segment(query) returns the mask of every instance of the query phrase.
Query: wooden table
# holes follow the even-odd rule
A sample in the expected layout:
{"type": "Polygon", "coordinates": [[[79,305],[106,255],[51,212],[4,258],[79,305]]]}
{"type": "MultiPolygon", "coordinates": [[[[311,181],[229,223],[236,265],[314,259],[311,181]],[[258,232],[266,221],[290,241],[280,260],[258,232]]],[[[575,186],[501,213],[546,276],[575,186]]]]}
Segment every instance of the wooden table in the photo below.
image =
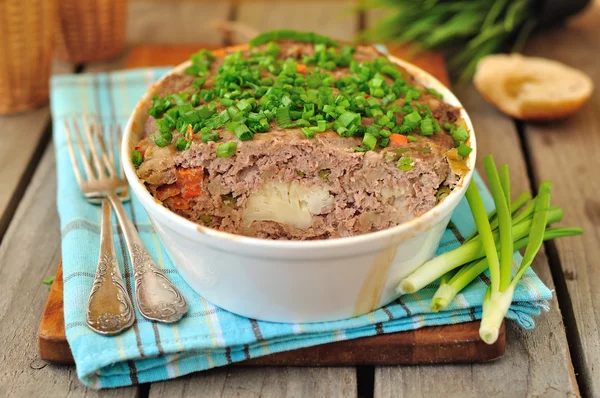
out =
{"type": "MultiPolygon", "coordinates": [[[[564,26],[537,36],[529,42],[526,53],[555,58],[582,69],[592,76],[598,88],[591,101],[578,114],[563,122],[540,125],[522,123],[504,116],[484,102],[471,85],[456,87],[456,92],[473,119],[481,153],[493,153],[499,163],[509,162],[514,178],[514,191],[532,189],[544,178],[555,182],[553,201],[565,209],[565,225],[583,226],[586,231],[582,237],[567,238],[545,245],[545,252],[537,257],[533,268],[556,293],[549,312],[537,319],[535,330],[524,331],[509,323],[507,352],[501,360],[484,364],[399,367],[317,368],[243,368],[217,369],[170,381],[101,392],[86,389],[77,379],[74,368],[49,365],[38,359],[36,343],[37,327],[48,289],[40,280],[54,273],[60,253],[60,235],[56,204],[56,180],[49,112],[47,107],[14,116],[0,117],[0,357],[0,396],[116,396],[147,397],[200,395],[207,397],[357,396],[361,397],[480,396],[600,396],[600,310],[600,290],[594,282],[600,282],[600,117],[600,70],[596,66],[600,52],[600,4],[596,4],[564,26]]],[[[241,40],[236,35],[224,36],[210,29],[206,22],[213,20],[238,20],[258,29],[289,28],[312,30],[341,39],[351,39],[358,30],[370,24],[378,15],[351,12],[353,0],[217,2],[187,1],[173,3],[148,0],[138,0],[131,3],[128,39],[130,44],[177,42],[227,44],[241,40]]],[[[125,58],[124,54],[117,59],[76,68],[88,72],[119,68],[125,58]]],[[[56,74],[76,70],[73,65],[57,65],[56,74]]]]}

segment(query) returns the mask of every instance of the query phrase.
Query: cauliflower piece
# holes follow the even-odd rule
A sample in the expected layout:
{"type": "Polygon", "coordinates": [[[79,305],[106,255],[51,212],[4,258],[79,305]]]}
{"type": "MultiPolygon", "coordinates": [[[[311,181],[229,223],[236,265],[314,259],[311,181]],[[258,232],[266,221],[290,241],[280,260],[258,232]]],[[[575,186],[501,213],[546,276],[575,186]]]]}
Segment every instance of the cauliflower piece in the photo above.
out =
{"type": "Polygon", "coordinates": [[[321,213],[323,209],[333,204],[334,199],[325,186],[308,186],[295,182],[286,183],[275,181],[269,181],[261,186],[257,191],[248,196],[246,206],[243,212],[243,221],[248,228],[253,221],[272,221],[302,229],[308,229],[312,224],[312,216],[321,213]]]}

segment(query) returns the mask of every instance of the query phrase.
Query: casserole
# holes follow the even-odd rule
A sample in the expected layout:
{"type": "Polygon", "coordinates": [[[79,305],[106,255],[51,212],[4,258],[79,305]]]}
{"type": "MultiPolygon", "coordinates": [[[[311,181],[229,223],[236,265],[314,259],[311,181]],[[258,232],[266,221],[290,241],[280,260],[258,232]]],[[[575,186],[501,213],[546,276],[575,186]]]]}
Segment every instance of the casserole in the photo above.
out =
{"type": "MultiPolygon", "coordinates": [[[[396,299],[394,289],[400,280],[433,256],[454,209],[463,196],[472,176],[476,154],[476,144],[470,119],[454,95],[435,78],[413,65],[390,56],[390,61],[406,70],[424,85],[442,94],[445,102],[460,108],[460,117],[470,134],[469,145],[473,150],[466,160],[469,171],[464,174],[447,197],[428,211],[402,224],[386,229],[354,236],[309,241],[281,240],[269,240],[225,232],[197,224],[169,210],[149,192],[129,159],[137,144],[143,137],[149,103],[161,85],[161,80],[147,92],[137,105],[125,129],[122,151],[125,173],[134,193],[147,212],[169,255],[184,279],[203,297],[226,310],[251,318],[277,322],[309,322],[328,321],[362,315],[396,299]]],[[[169,75],[180,73],[190,66],[189,61],[176,67],[169,75]]]]}

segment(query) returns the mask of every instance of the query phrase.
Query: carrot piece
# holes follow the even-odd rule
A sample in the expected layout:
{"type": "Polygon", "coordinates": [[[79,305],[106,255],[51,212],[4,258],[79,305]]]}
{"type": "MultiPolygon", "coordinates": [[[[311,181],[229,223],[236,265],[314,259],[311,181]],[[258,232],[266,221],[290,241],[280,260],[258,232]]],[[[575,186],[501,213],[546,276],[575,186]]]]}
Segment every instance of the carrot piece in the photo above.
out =
{"type": "Polygon", "coordinates": [[[297,72],[301,73],[305,73],[307,70],[307,66],[304,64],[297,64],[297,72]]]}
{"type": "Polygon", "coordinates": [[[182,192],[182,196],[185,198],[191,198],[196,197],[202,195],[202,193],[201,184],[191,184],[185,186],[182,192]]]}
{"type": "Polygon", "coordinates": [[[408,140],[404,135],[400,134],[391,134],[389,138],[391,142],[393,142],[397,144],[404,144],[408,143],[408,140]]]}
{"type": "Polygon", "coordinates": [[[176,184],[181,190],[183,198],[190,198],[200,196],[202,193],[203,170],[200,166],[195,168],[179,168],[176,170],[177,180],[176,184]]]}

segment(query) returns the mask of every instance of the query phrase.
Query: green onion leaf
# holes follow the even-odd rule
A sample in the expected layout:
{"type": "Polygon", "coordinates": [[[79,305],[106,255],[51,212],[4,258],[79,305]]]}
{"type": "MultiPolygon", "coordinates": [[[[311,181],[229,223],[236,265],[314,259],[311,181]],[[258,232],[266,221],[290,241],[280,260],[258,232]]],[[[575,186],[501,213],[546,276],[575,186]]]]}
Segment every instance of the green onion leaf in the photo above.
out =
{"type": "Polygon", "coordinates": [[[421,135],[428,136],[433,135],[434,131],[434,127],[433,120],[429,117],[425,118],[420,121],[420,129],[421,135]]]}
{"type": "Polygon", "coordinates": [[[356,113],[350,112],[343,112],[337,119],[337,120],[342,126],[347,127],[352,124],[357,124],[360,120],[360,115],[356,113]]]}
{"type": "Polygon", "coordinates": [[[176,150],[181,151],[188,149],[191,144],[192,141],[190,139],[189,141],[184,138],[180,137],[176,140],[176,150]]]}
{"type": "Polygon", "coordinates": [[[413,111],[412,113],[405,115],[402,121],[402,125],[408,127],[412,129],[414,129],[418,127],[419,123],[422,119],[421,115],[416,111],[413,111]]]}
{"type": "Polygon", "coordinates": [[[368,133],[366,133],[363,138],[362,143],[365,148],[369,150],[373,150],[374,149],[377,142],[377,137],[368,133]]]}
{"type": "Polygon", "coordinates": [[[278,108],[276,114],[277,123],[279,127],[284,128],[285,128],[291,125],[292,123],[290,115],[290,109],[286,107],[282,107],[284,108],[278,108]]]}
{"type": "Polygon", "coordinates": [[[237,147],[237,143],[233,141],[229,141],[231,142],[222,143],[218,145],[216,151],[217,157],[222,158],[230,157],[234,155],[236,153],[237,147]]]}
{"type": "Polygon", "coordinates": [[[306,138],[314,138],[315,134],[315,131],[310,128],[306,127],[303,127],[301,130],[301,131],[306,138]]]}
{"type": "MultiPolygon", "coordinates": [[[[490,185],[490,189],[495,203],[497,215],[499,223],[500,247],[500,275],[498,287],[499,290],[492,290],[492,292],[504,292],[510,284],[512,275],[513,253],[513,247],[512,224],[511,215],[495,164],[492,156],[489,155],[484,158],[484,168],[490,185]]],[[[488,219],[486,214],[486,221],[488,219]]],[[[486,256],[488,255],[486,250],[486,256]]]]}
{"type": "Polygon", "coordinates": [[[141,165],[143,161],[143,157],[140,151],[139,150],[135,150],[133,151],[132,152],[131,159],[133,164],[136,168],[140,166],[141,165]]]}
{"type": "Polygon", "coordinates": [[[222,98],[220,99],[221,105],[223,105],[225,107],[229,107],[233,105],[234,103],[234,101],[228,98],[222,98]]]}
{"type": "Polygon", "coordinates": [[[458,154],[462,157],[464,158],[468,156],[472,151],[472,148],[463,143],[461,143],[457,149],[458,154]]]}
{"type": "Polygon", "coordinates": [[[551,184],[549,181],[545,181],[540,184],[538,195],[535,200],[535,207],[531,229],[529,236],[529,240],[520,266],[516,274],[511,283],[511,285],[516,286],[526,269],[530,266],[539,250],[540,250],[546,225],[548,219],[548,215],[550,199],[550,192],[551,184]]]}
{"type": "Polygon", "coordinates": [[[160,147],[164,147],[170,144],[172,140],[172,135],[173,134],[168,131],[167,131],[158,136],[155,140],[155,144],[160,147]]]}
{"type": "Polygon", "coordinates": [[[206,81],[206,78],[202,77],[203,78],[198,78],[193,81],[193,86],[198,89],[204,85],[206,81]]]}
{"type": "Polygon", "coordinates": [[[253,134],[245,124],[240,124],[234,128],[234,132],[238,138],[239,140],[243,141],[247,140],[252,139],[254,135],[253,134]]]}
{"type": "Polygon", "coordinates": [[[414,166],[414,161],[412,158],[408,157],[400,157],[399,161],[398,159],[397,167],[402,170],[402,171],[407,172],[412,170],[414,166]]]}
{"type": "Polygon", "coordinates": [[[427,93],[431,94],[435,96],[440,99],[443,99],[443,95],[433,88],[426,88],[427,93]]]}

